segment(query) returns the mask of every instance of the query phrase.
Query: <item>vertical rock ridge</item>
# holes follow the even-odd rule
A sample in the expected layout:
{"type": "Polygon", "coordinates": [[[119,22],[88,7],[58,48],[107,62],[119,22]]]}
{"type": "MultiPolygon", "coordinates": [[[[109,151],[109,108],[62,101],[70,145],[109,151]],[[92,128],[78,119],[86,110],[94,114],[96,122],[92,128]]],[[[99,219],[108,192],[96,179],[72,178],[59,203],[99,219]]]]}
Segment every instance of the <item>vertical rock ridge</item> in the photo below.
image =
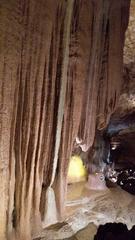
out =
{"type": "Polygon", "coordinates": [[[76,139],[85,152],[93,143],[96,126],[100,129],[106,125],[111,113],[115,108],[121,87],[122,67],[122,60],[124,36],[128,20],[129,1],[96,0],[67,0],[45,0],[36,1],[32,0],[13,0],[9,1],[1,0],[0,5],[0,108],[0,187],[1,191],[0,200],[0,239],[21,240],[30,239],[38,234],[43,226],[54,221],[52,209],[48,204],[51,195],[52,204],[55,208],[55,220],[63,215],[66,190],[66,180],[69,161],[73,146],[76,139]],[[47,214],[52,217],[46,222],[47,214]]]}

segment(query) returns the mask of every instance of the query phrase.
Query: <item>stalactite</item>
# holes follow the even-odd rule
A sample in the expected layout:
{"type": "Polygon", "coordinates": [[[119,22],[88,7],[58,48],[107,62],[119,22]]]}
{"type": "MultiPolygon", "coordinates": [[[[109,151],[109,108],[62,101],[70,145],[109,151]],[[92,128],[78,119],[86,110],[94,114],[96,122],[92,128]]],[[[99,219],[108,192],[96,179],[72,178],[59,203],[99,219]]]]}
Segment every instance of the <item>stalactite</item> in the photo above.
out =
{"type": "Polygon", "coordinates": [[[116,106],[120,92],[122,79],[122,72],[124,36],[125,32],[128,22],[128,18],[129,12],[125,9],[129,9],[129,5],[130,1],[119,1],[119,3],[116,1],[110,2],[101,0],[99,1],[93,1],[93,18],[91,30],[92,40],[92,47],[90,55],[89,70],[87,77],[89,79],[86,85],[86,90],[87,94],[85,95],[84,102],[85,107],[82,112],[82,119],[80,123],[80,127],[78,136],[77,140],[81,147],[83,151],[87,151],[89,147],[93,144],[96,126],[96,120],[98,129],[103,129],[107,124],[111,114],[114,110],[116,106]]]}
{"type": "Polygon", "coordinates": [[[1,0],[0,5],[0,84],[0,185],[1,192],[0,197],[0,239],[28,240],[37,235],[46,222],[47,212],[50,216],[49,196],[54,199],[52,206],[56,207],[55,212],[55,218],[49,219],[51,223],[63,215],[67,172],[70,157],[75,139],[78,139],[83,150],[92,145],[95,133],[96,121],[98,128],[102,127],[102,118],[105,125],[110,113],[116,105],[120,87],[124,33],[127,26],[128,14],[122,15],[128,12],[129,0],[112,1],[104,0],[56,0],[41,0],[37,1],[31,0],[15,0],[9,1],[1,0]]]}
{"type": "Polygon", "coordinates": [[[84,89],[86,82],[87,70],[88,72],[89,53],[91,46],[90,41],[87,41],[90,35],[90,29],[92,17],[92,12],[91,3],[87,1],[83,2],[85,3],[81,5],[81,1],[74,1],[73,15],[72,19],[71,30],[69,56],[68,78],[66,98],[63,123],[63,128],[59,153],[59,159],[57,172],[55,182],[56,195],[58,206],[60,212],[60,216],[63,215],[66,191],[66,186],[67,184],[66,179],[69,160],[69,156],[71,156],[74,141],[77,135],[80,121],[81,117],[81,112],[83,105],[83,99],[84,89]],[[85,22],[85,28],[83,27],[85,22]],[[62,158],[65,161],[61,161],[62,158]]]}
{"type": "Polygon", "coordinates": [[[52,205],[50,204],[50,206],[47,204],[47,209],[45,213],[44,226],[48,225],[46,224],[54,223],[59,220],[58,219],[58,217],[54,215],[58,213],[57,212],[55,208],[55,201],[56,203],[54,191],[52,187],[55,178],[57,165],[58,165],[58,156],[60,145],[61,136],[62,130],[62,126],[64,110],[66,94],[67,84],[67,72],[69,60],[69,48],[70,36],[71,20],[72,18],[73,0],[69,0],[71,1],[67,1],[66,15],[64,25],[63,43],[62,41],[63,48],[62,46],[63,52],[63,57],[61,73],[61,84],[59,101],[58,110],[57,122],[56,129],[56,139],[55,143],[54,156],[52,174],[51,181],[49,186],[47,190],[46,197],[46,202],[48,203],[51,203],[52,201],[52,205]],[[50,218],[51,214],[53,214],[53,218],[54,218],[52,222],[50,222],[50,218]],[[51,206],[54,206],[53,211],[52,213],[52,208],[51,206]],[[47,220],[46,218],[47,215],[47,220]]]}

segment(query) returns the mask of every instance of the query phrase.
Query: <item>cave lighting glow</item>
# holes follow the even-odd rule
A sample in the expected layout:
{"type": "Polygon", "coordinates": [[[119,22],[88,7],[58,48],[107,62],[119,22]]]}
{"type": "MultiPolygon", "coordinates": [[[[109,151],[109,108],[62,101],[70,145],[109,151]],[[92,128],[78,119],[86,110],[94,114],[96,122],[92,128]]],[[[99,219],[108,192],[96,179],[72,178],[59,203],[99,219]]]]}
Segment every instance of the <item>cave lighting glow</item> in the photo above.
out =
{"type": "Polygon", "coordinates": [[[114,150],[118,147],[115,145],[114,146],[113,145],[111,149],[114,150]]]}
{"type": "Polygon", "coordinates": [[[85,181],[87,176],[87,171],[84,165],[83,166],[83,162],[81,158],[80,157],[80,156],[75,155],[71,157],[70,160],[68,171],[68,183],[83,181],[85,181]]]}

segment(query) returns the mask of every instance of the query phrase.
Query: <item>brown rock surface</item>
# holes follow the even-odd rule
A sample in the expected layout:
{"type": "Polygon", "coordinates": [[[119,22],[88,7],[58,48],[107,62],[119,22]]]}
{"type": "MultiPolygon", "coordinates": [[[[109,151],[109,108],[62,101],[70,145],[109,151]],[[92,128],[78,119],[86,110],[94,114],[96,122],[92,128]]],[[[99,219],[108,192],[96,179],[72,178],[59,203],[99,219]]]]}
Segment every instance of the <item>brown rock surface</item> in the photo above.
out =
{"type": "Polygon", "coordinates": [[[132,62],[134,63],[135,61],[135,1],[133,0],[131,0],[130,11],[130,15],[128,28],[126,33],[126,37],[124,51],[124,60],[125,64],[128,64],[132,62]]]}
{"type": "Polygon", "coordinates": [[[86,240],[93,240],[93,238],[97,231],[97,227],[93,224],[91,222],[87,227],[77,232],[77,234],[76,234],[70,238],[66,238],[62,240],[83,240],[81,239],[86,240]]]}
{"type": "Polygon", "coordinates": [[[93,144],[96,125],[96,118],[98,114],[98,128],[104,127],[116,105],[121,88],[124,35],[128,21],[129,0],[108,0],[78,0],[45,0],[21,0],[0,0],[0,111],[0,187],[1,191],[0,200],[0,240],[8,239],[28,240],[39,232],[43,224],[49,224],[47,218],[51,213],[50,223],[58,220],[62,214],[66,189],[66,176],[68,163],[74,141],[79,131],[79,139],[84,150],[93,144]]]}

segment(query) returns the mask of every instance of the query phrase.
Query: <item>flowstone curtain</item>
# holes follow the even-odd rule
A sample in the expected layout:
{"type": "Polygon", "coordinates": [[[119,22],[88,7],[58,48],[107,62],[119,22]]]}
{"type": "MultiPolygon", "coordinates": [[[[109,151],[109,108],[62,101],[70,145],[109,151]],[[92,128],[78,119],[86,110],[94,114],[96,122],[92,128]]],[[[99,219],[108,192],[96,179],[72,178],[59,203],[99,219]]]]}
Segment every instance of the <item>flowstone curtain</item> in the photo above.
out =
{"type": "Polygon", "coordinates": [[[42,228],[60,219],[63,213],[66,190],[66,180],[68,164],[75,138],[80,144],[82,149],[86,151],[88,147],[92,145],[94,137],[97,117],[101,120],[101,116],[106,117],[110,110],[104,110],[111,106],[112,111],[119,92],[121,79],[123,42],[128,18],[129,1],[89,0],[9,0],[0,0],[0,7],[0,187],[1,191],[0,198],[0,239],[28,240],[37,235],[42,228]],[[107,61],[103,62],[106,55],[107,61]],[[113,103],[109,101],[113,98],[113,103]]]}
{"type": "Polygon", "coordinates": [[[123,52],[125,32],[128,24],[129,13],[128,8],[129,10],[130,1],[118,1],[116,0],[112,1],[102,0],[97,1],[91,1],[93,6],[92,32],[91,39],[91,46],[89,58],[89,67],[85,92],[83,105],[85,106],[82,111],[82,118],[77,139],[76,138],[77,142],[81,147],[83,151],[87,151],[92,145],[95,134],[96,123],[98,129],[103,129],[107,124],[111,114],[114,110],[117,104],[121,88],[123,67],[123,52]]]}

